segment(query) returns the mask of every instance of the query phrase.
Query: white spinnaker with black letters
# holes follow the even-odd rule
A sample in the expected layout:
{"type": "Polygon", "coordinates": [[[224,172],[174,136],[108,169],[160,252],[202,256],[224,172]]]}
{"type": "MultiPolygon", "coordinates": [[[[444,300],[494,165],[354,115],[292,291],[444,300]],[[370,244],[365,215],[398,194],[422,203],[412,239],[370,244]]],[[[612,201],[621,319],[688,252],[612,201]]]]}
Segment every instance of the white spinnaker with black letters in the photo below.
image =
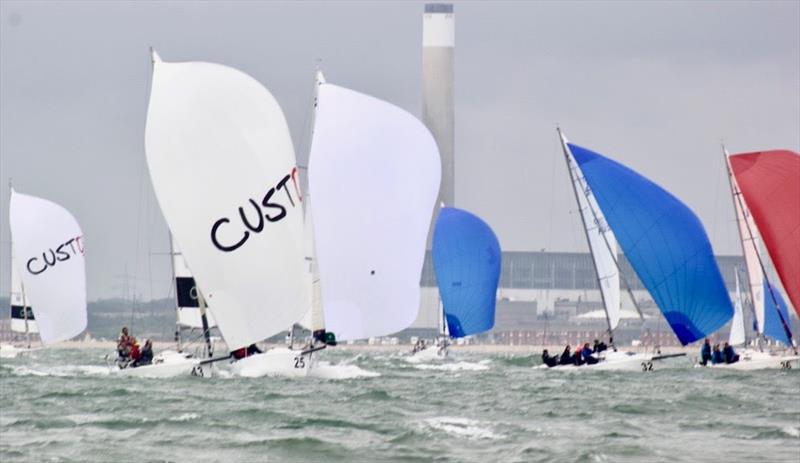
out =
{"type": "Polygon", "coordinates": [[[38,329],[30,302],[25,295],[20,274],[17,268],[17,263],[14,254],[12,244],[10,273],[11,277],[10,304],[11,308],[11,316],[10,325],[11,331],[23,333],[38,333],[38,329]]]}
{"type": "Polygon", "coordinates": [[[608,225],[602,212],[578,165],[568,147],[566,137],[561,133],[563,145],[568,156],[568,165],[570,176],[593,260],[599,287],[608,319],[609,329],[614,330],[619,325],[621,308],[620,301],[620,277],[616,259],[617,242],[612,230],[608,225]]]}
{"type": "MultiPolygon", "coordinates": [[[[178,324],[184,327],[190,328],[203,329],[199,300],[199,293],[193,276],[184,259],[179,246],[172,235],[170,235],[172,250],[171,256],[175,281],[174,282],[176,295],[177,311],[177,318],[178,324]]],[[[209,329],[217,325],[210,310],[206,310],[206,315],[209,329]]]]}
{"type": "Polygon", "coordinates": [[[339,341],[387,335],[407,328],[416,318],[420,301],[420,280],[428,232],[441,179],[441,164],[436,143],[428,129],[411,114],[386,102],[348,89],[325,83],[319,86],[317,110],[309,164],[309,191],[313,197],[314,236],[320,274],[326,330],[334,333],[339,341]]]}
{"type": "Polygon", "coordinates": [[[11,189],[10,226],[15,260],[25,291],[26,304],[36,309],[35,315],[41,340],[45,345],[67,340],[81,333],[87,326],[85,262],[82,231],[74,217],[63,207],[45,199],[18,193],[11,189]]]}
{"type": "Polygon", "coordinates": [[[270,92],[253,78],[233,68],[205,62],[164,63],[154,54],[153,79],[146,126],[145,143],[149,170],[159,204],[167,222],[230,350],[241,348],[275,335],[300,319],[309,305],[304,280],[303,216],[297,180],[296,161],[288,127],[281,108],[270,92]]]}

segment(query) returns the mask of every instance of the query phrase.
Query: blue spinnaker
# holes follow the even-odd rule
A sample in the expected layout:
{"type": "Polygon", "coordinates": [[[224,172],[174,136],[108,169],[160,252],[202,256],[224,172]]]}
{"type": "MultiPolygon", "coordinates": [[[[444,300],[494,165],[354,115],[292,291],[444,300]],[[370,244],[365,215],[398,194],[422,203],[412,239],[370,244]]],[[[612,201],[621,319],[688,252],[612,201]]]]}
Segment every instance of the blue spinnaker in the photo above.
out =
{"type": "Polygon", "coordinates": [[[450,337],[458,338],[489,330],[494,326],[496,295],[501,268],[501,251],[497,238],[489,226],[482,220],[469,212],[455,208],[446,207],[441,209],[435,226],[432,251],[434,268],[445,314],[450,337]]]}
{"type": "Polygon", "coordinates": [[[788,346],[790,343],[782,322],[778,313],[779,310],[785,322],[789,324],[790,320],[787,305],[779,290],[774,286],[771,285],[764,279],[764,296],[765,300],[764,309],[764,335],[772,339],[783,343],[788,346]],[[779,305],[776,307],[775,301],[772,296],[773,293],[779,305]],[[770,290],[770,286],[772,287],[772,295],[770,290]]]}
{"type": "Polygon", "coordinates": [[[639,278],[651,295],[678,338],[683,345],[699,340],[718,330],[733,317],[733,308],[706,233],[700,221],[688,207],[664,189],[632,170],[595,152],[570,143],[569,148],[580,167],[623,251],[639,278]]]}

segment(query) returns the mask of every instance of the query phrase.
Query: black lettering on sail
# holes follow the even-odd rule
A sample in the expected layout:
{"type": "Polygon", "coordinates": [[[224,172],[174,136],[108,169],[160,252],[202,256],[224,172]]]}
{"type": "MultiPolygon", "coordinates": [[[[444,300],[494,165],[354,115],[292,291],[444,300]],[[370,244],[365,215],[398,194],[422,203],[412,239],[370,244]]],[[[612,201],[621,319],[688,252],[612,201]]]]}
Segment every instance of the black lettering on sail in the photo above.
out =
{"type": "Polygon", "coordinates": [[[289,190],[286,186],[286,183],[290,180],[291,176],[290,175],[286,175],[276,186],[277,190],[283,189],[286,193],[292,207],[296,207],[293,199],[289,190]]]}
{"type": "Polygon", "coordinates": [[[280,220],[286,216],[286,209],[282,205],[275,203],[271,203],[270,201],[276,190],[275,188],[271,188],[264,197],[262,201],[262,205],[266,208],[271,208],[280,209],[280,213],[273,217],[267,214],[266,217],[270,222],[276,222],[280,220]]]}
{"type": "Polygon", "coordinates": [[[31,306],[25,307],[18,305],[11,305],[11,318],[16,319],[24,320],[26,318],[29,320],[35,320],[31,306]],[[27,318],[25,313],[27,309],[27,318]]]}
{"type": "Polygon", "coordinates": [[[249,199],[250,204],[253,206],[256,211],[256,215],[258,218],[258,226],[253,226],[247,218],[243,207],[238,208],[240,216],[244,224],[253,232],[258,233],[262,231],[264,227],[264,217],[262,214],[261,208],[259,206],[253,199],[249,199]]]}
{"type": "Polygon", "coordinates": [[[199,302],[197,296],[196,284],[193,277],[176,277],[176,288],[178,307],[195,308],[199,307],[199,302]]]}
{"type": "Polygon", "coordinates": [[[224,245],[220,243],[217,237],[217,233],[219,228],[222,224],[229,223],[231,219],[225,218],[221,218],[214,223],[211,230],[211,238],[213,245],[222,251],[227,252],[231,252],[243,245],[245,241],[249,238],[250,232],[245,230],[243,236],[239,241],[232,245],[228,246],[224,245]]]}
{"type": "Polygon", "coordinates": [[[26,266],[29,272],[34,275],[37,275],[43,272],[47,269],[46,265],[40,268],[42,269],[39,270],[34,270],[33,266],[34,267],[39,265],[40,264],[35,264],[33,263],[39,259],[35,257],[34,257],[30,259],[29,259],[26,266]]]}
{"type": "Polygon", "coordinates": [[[55,252],[51,249],[48,250],[52,258],[51,262],[47,255],[48,253],[47,251],[43,252],[43,258],[45,262],[48,266],[52,266],[56,264],[56,259],[55,252]]]}
{"type": "Polygon", "coordinates": [[[66,243],[59,246],[56,251],[58,261],[64,261],[69,259],[71,255],[62,249],[69,243],[66,243]]]}

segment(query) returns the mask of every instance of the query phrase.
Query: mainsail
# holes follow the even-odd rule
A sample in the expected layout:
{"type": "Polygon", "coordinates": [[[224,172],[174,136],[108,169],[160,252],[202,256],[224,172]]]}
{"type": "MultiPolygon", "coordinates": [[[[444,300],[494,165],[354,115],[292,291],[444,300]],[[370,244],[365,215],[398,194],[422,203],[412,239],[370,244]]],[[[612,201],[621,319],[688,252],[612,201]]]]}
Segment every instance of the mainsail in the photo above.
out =
{"type": "Polygon", "coordinates": [[[11,310],[11,318],[10,329],[15,332],[26,333],[38,333],[38,329],[32,309],[31,305],[26,296],[20,275],[17,269],[17,264],[12,248],[11,265],[10,271],[11,277],[10,304],[11,310]]]}
{"type": "Polygon", "coordinates": [[[754,221],[731,170],[729,157],[727,151],[723,150],[728,171],[728,175],[742,249],[749,282],[750,296],[753,310],[756,320],[757,333],[764,334],[765,304],[765,295],[764,288],[765,280],[761,265],[759,254],[759,246],[760,236],[754,221]]]}
{"type": "Polygon", "coordinates": [[[588,186],[580,168],[570,150],[566,137],[559,131],[573,189],[580,212],[583,225],[592,256],[609,329],[613,330],[619,325],[621,308],[620,299],[620,277],[617,262],[617,241],[602,212],[598,205],[592,189],[588,186]]]}
{"type": "Polygon", "coordinates": [[[480,218],[464,210],[448,207],[440,209],[434,232],[432,252],[434,268],[446,319],[449,335],[454,338],[458,338],[490,330],[494,326],[496,297],[501,268],[501,252],[498,240],[491,228],[480,218]]]}
{"type": "Polygon", "coordinates": [[[729,341],[730,344],[736,346],[745,344],[746,340],[745,326],[743,308],[743,302],[738,272],[738,268],[735,272],[735,286],[734,309],[734,313],[730,328],[729,341]]]}
{"type": "MultiPolygon", "coordinates": [[[[732,155],[729,159],[733,174],[756,224],[783,286],[796,312],[800,316],[800,154],[785,149],[732,155]]],[[[769,300],[770,296],[766,294],[765,299],[769,300]]]]}
{"type": "Polygon", "coordinates": [[[297,182],[296,161],[288,127],[281,108],[267,89],[250,76],[229,67],[205,62],[164,63],[154,54],[153,78],[146,125],[145,142],[148,165],[156,196],[166,220],[231,351],[275,335],[300,319],[309,306],[304,281],[304,262],[302,200],[297,182]]]}
{"type": "Polygon", "coordinates": [[[85,266],[83,234],[75,218],[62,207],[50,201],[32,196],[16,193],[12,188],[10,206],[10,227],[13,240],[12,244],[17,266],[25,292],[25,305],[36,308],[36,320],[42,344],[50,344],[69,339],[81,333],[87,326],[85,266]]]}
{"type": "Polygon", "coordinates": [[[681,343],[685,345],[700,339],[722,327],[733,315],[732,305],[714,257],[710,243],[701,222],[688,207],[662,188],[634,171],[599,154],[568,142],[569,148],[573,155],[628,260],[662,312],[681,343]]]}
{"type": "Polygon", "coordinates": [[[441,176],[441,165],[435,140],[425,126],[408,112],[378,99],[344,88],[326,83],[319,85],[318,102],[309,164],[309,191],[314,198],[311,207],[314,220],[315,243],[321,281],[326,330],[334,332],[338,340],[360,339],[390,334],[407,328],[416,318],[420,301],[420,281],[427,235],[441,176]]]}
{"type": "MultiPolygon", "coordinates": [[[[171,246],[172,250],[171,256],[176,297],[177,315],[177,323],[182,327],[193,329],[202,329],[203,325],[201,316],[200,303],[200,293],[194,278],[183,257],[178,244],[170,233],[171,246]]],[[[208,311],[206,311],[207,322],[209,327],[214,327],[216,324],[212,314],[208,311]]]]}

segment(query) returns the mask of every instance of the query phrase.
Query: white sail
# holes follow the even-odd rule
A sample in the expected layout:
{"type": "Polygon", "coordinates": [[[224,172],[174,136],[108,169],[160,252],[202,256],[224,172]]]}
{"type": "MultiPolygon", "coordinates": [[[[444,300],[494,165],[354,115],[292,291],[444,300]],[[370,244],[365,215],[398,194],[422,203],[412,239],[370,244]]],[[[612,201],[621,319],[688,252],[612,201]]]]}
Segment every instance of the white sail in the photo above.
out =
{"type": "Polygon", "coordinates": [[[146,126],[145,143],[148,165],[156,196],[166,220],[231,351],[277,334],[299,320],[308,306],[308,295],[305,291],[302,206],[297,179],[296,161],[288,127],[281,108],[269,91],[250,76],[229,67],[205,62],[162,63],[154,53],[152,86],[146,126]]]}
{"type": "Polygon", "coordinates": [[[416,318],[420,301],[420,281],[427,235],[441,178],[441,165],[435,140],[423,124],[406,111],[370,96],[330,84],[321,84],[309,165],[309,190],[314,199],[311,206],[314,219],[316,250],[321,280],[326,330],[334,332],[338,340],[360,339],[390,334],[407,328],[416,318]]]}
{"type": "Polygon", "coordinates": [[[618,326],[620,319],[620,278],[616,260],[617,244],[616,239],[595,199],[594,194],[588,186],[578,165],[568,147],[566,138],[561,133],[562,143],[566,152],[570,176],[593,260],[604,306],[608,319],[609,328],[613,330],[618,326]]]}
{"type": "Polygon", "coordinates": [[[11,318],[10,329],[15,332],[26,333],[38,333],[38,329],[30,302],[26,300],[22,283],[14,255],[12,246],[10,271],[11,277],[10,302],[11,310],[11,318]]]}
{"type": "Polygon", "coordinates": [[[731,323],[731,327],[729,337],[729,344],[735,346],[742,345],[746,343],[744,318],[743,309],[743,304],[738,272],[738,269],[735,273],[735,287],[734,310],[734,315],[731,323]]]}
{"type": "MultiPolygon", "coordinates": [[[[174,276],[174,281],[177,309],[177,318],[178,324],[184,327],[202,329],[203,325],[201,317],[199,294],[194,278],[191,272],[186,264],[178,244],[170,233],[172,252],[171,256],[174,276]]],[[[209,309],[206,313],[207,321],[209,328],[217,326],[212,314],[209,309]]]]}
{"type": "Polygon", "coordinates": [[[745,199],[738,187],[735,177],[729,174],[732,172],[726,149],[725,158],[729,176],[729,182],[736,215],[739,234],[747,272],[751,299],[759,333],[764,334],[765,318],[765,306],[764,277],[758,254],[758,243],[760,239],[760,234],[752,216],[747,207],[745,199]]]}
{"type": "Polygon", "coordinates": [[[87,326],[85,265],[83,235],[78,223],[70,213],[62,207],[48,200],[17,193],[12,188],[10,206],[10,227],[13,240],[12,246],[18,272],[25,291],[25,302],[35,310],[35,316],[42,344],[50,344],[69,339],[81,333],[87,326]]]}
{"type": "Polygon", "coordinates": [[[306,252],[306,282],[310,298],[311,306],[299,323],[303,327],[313,332],[325,328],[324,316],[322,308],[320,278],[316,258],[314,245],[313,226],[310,204],[311,203],[310,194],[305,197],[304,241],[306,252]]]}

